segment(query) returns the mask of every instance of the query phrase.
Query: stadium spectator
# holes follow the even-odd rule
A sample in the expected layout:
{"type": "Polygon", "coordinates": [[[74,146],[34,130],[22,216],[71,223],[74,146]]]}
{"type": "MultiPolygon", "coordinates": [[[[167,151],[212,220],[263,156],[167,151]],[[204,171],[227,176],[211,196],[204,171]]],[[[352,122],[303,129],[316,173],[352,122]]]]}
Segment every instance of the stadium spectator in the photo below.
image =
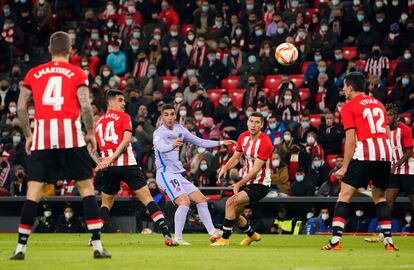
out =
{"type": "Polygon", "coordinates": [[[197,186],[201,187],[206,186],[215,186],[217,181],[216,177],[216,173],[215,169],[211,167],[212,163],[211,161],[210,163],[210,167],[209,165],[205,159],[201,158],[200,162],[199,160],[199,165],[195,173],[190,174],[189,179],[192,182],[197,186]]]}
{"type": "Polygon", "coordinates": [[[27,181],[25,169],[23,166],[19,165],[15,165],[14,168],[14,179],[10,186],[10,194],[13,196],[25,196],[27,191],[27,181]]]}
{"type": "Polygon", "coordinates": [[[371,23],[368,19],[365,19],[362,24],[362,30],[363,30],[358,36],[356,41],[356,45],[360,59],[365,60],[366,60],[368,56],[371,52],[370,48],[371,49],[375,43],[379,42],[379,37],[378,33],[371,23]]]}
{"type": "Polygon", "coordinates": [[[314,193],[315,189],[312,182],[306,174],[304,169],[302,168],[298,168],[295,175],[295,179],[292,183],[291,188],[291,196],[299,196],[297,197],[306,196],[314,196],[314,193]]]}
{"type": "Polygon", "coordinates": [[[368,81],[368,88],[367,86],[368,93],[371,97],[372,96],[380,101],[384,104],[386,103],[387,95],[387,89],[383,86],[381,85],[379,76],[373,74],[369,76],[368,81]]]}
{"type": "Polygon", "coordinates": [[[217,123],[221,123],[226,119],[229,117],[229,107],[232,106],[232,103],[229,95],[228,92],[222,92],[221,97],[219,103],[216,107],[214,113],[214,121],[217,125],[217,123]]]}
{"type": "Polygon", "coordinates": [[[324,158],[324,151],[321,145],[318,143],[316,134],[312,132],[309,132],[307,135],[306,141],[305,148],[308,154],[311,156],[319,155],[323,160],[324,158]]]}
{"type": "Polygon", "coordinates": [[[311,112],[318,113],[323,112],[328,109],[333,111],[338,100],[338,93],[333,82],[326,72],[326,66],[322,65],[326,62],[321,61],[318,65],[319,74],[317,76],[317,80],[310,80],[309,87],[311,92],[311,96],[309,102],[309,109],[311,112]]]}
{"type": "Polygon", "coordinates": [[[335,123],[335,116],[331,111],[327,111],[324,115],[324,121],[321,125],[317,134],[318,141],[322,147],[326,156],[328,155],[337,154],[341,153],[342,139],[344,135],[343,134],[342,128],[339,124],[335,123]]]}
{"type": "Polygon", "coordinates": [[[3,115],[7,113],[9,106],[10,102],[16,102],[17,104],[18,95],[18,91],[14,91],[11,89],[9,81],[5,79],[1,79],[3,80],[0,80],[0,115],[3,115]]]}
{"type": "Polygon", "coordinates": [[[127,61],[126,56],[124,52],[120,50],[120,44],[116,41],[112,43],[112,51],[107,57],[106,62],[112,69],[115,75],[119,76],[123,76],[125,74],[127,65],[127,61]]]}
{"type": "Polygon", "coordinates": [[[337,155],[335,159],[336,165],[329,173],[328,176],[328,180],[327,180],[322,184],[317,192],[317,196],[336,196],[339,194],[340,188],[340,182],[334,174],[334,173],[342,167],[343,159],[344,159],[343,155],[337,155]]]}
{"type": "Polygon", "coordinates": [[[393,80],[395,81],[404,73],[409,73],[413,71],[414,69],[414,58],[412,55],[412,49],[408,48],[406,48],[403,53],[402,57],[399,57],[399,60],[397,65],[394,71],[393,76],[393,80]]]}
{"type": "Polygon", "coordinates": [[[403,113],[409,111],[411,112],[414,104],[414,84],[412,83],[412,79],[410,73],[403,73],[399,80],[397,81],[388,97],[388,102],[394,103],[398,109],[398,113],[403,113]]]}
{"type": "Polygon", "coordinates": [[[331,226],[332,221],[330,218],[329,209],[324,207],[323,206],[320,210],[319,216],[308,219],[307,223],[306,224],[306,228],[307,234],[313,235],[317,233],[321,233],[330,232],[332,231],[331,226]]]}
{"type": "Polygon", "coordinates": [[[221,126],[221,131],[223,132],[223,136],[226,138],[231,138],[229,139],[235,140],[238,138],[237,129],[239,121],[239,116],[237,108],[233,106],[232,106],[230,107],[229,108],[229,113],[227,118],[226,118],[221,126]]]}
{"type": "Polygon", "coordinates": [[[72,207],[68,205],[68,206],[65,207],[63,214],[60,215],[57,220],[56,227],[56,232],[61,233],[79,233],[84,232],[84,230],[78,217],[79,216],[76,216],[72,207]]]}
{"type": "Polygon", "coordinates": [[[277,192],[283,193],[287,195],[290,194],[289,172],[287,164],[282,161],[279,154],[274,152],[273,154],[272,152],[272,172],[271,176],[272,182],[271,187],[275,188],[279,191],[277,192]]]}
{"type": "Polygon", "coordinates": [[[27,155],[25,149],[25,141],[20,130],[21,129],[13,129],[11,133],[11,143],[6,146],[6,151],[10,154],[9,161],[10,163],[15,165],[19,164],[22,165],[26,165],[27,160],[27,155]]]}
{"type": "Polygon", "coordinates": [[[404,218],[402,222],[401,223],[401,229],[400,231],[404,233],[412,233],[414,230],[413,222],[412,217],[412,212],[410,211],[406,211],[404,215],[404,218]]]}
{"type": "Polygon", "coordinates": [[[9,196],[10,194],[10,185],[12,181],[12,179],[14,175],[14,171],[9,162],[9,159],[10,155],[6,151],[2,151],[2,155],[0,158],[0,165],[1,169],[0,174],[0,196],[9,196]]]}
{"type": "Polygon", "coordinates": [[[364,73],[369,77],[371,75],[377,75],[379,76],[382,83],[385,84],[387,80],[389,73],[389,59],[388,57],[383,55],[381,49],[381,47],[377,44],[376,44],[372,46],[371,56],[367,59],[364,69],[364,73]]]}
{"type": "Polygon", "coordinates": [[[53,214],[52,208],[49,205],[45,204],[43,206],[43,210],[42,214],[39,219],[38,223],[35,229],[35,233],[54,233],[56,229],[56,218],[53,214]]]}
{"type": "Polygon", "coordinates": [[[200,81],[203,85],[205,89],[218,88],[221,82],[227,75],[226,67],[221,61],[217,59],[216,54],[214,49],[208,49],[206,53],[208,59],[204,63],[200,68],[200,81]]]}
{"type": "Polygon", "coordinates": [[[308,173],[308,178],[312,181],[314,188],[318,191],[322,184],[328,180],[328,176],[330,171],[330,167],[324,161],[321,155],[319,154],[314,154],[312,157],[312,163],[310,169],[308,173]]]}
{"type": "Polygon", "coordinates": [[[277,234],[295,234],[295,235],[299,234],[299,233],[301,229],[301,221],[296,218],[289,218],[288,215],[286,206],[281,205],[278,209],[277,217],[276,218],[273,222],[272,226],[270,229],[270,233],[277,234]]]}
{"type": "Polygon", "coordinates": [[[243,211],[243,215],[246,219],[254,231],[258,232],[259,233],[267,233],[267,230],[263,222],[263,219],[257,215],[256,211],[254,211],[254,209],[250,207],[246,207],[243,211]]]}
{"type": "Polygon", "coordinates": [[[163,83],[157,72],[157,67],[155,63],[150,63],[148,67],[148,70],[146,75],[140,79],[138,87],[140,89],[142,89],[144,95],[147,99],[152,100],[153,92],[158,91],[162,92],[162,87],[163,83]]]}
{"type": "Polygon", "coordinates": [[[286,130],[285,125],[277,120],[276,116],[272,115],[270,115],[267,122],[267,127],[264,131],[265,135],[267,135],[270,139],[274,146],[278,146],[282,140],[283,138],[284,131],[286,130]]]}
{"type": "Polygon", "coordinates": [[[351,216],[347,221],[345,228],[346,233],[347,232],[363,233],[367,232],[370,221],[370,218],[366,216],[364,210],[361,206],[357,206],[355,209],[355,216],[351,216]]]}

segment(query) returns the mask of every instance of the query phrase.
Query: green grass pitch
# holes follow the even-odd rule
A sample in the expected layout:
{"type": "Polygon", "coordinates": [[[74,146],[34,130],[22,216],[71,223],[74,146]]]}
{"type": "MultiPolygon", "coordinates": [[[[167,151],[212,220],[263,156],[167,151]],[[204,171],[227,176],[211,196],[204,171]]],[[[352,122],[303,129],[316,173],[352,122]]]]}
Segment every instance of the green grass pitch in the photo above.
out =
{"type": "Polygon", "coordinates": [[[327,242],[330,236],[298,236],[262,235],[262,242],[254,243],[249,247],[242,247],[238,245],[240,240],[245,236],[236,234],[231,237],[231,247],[210,247],[207,234],[189,234],[184,237],[193,246],[173,247],[167,247],[162,244],[162,237],[158,235],[120,234],[103,234],[104,245],[112,254],[114,258],[107,260],[92,260],[92,249],[86,245],[89,236],[85,234],[33,234],[30,240],[25,261],[13,261],[7,260],[14,248],[17,236],[13,234],[0,234],[0,270],[11,270],[17,269],[40,270],[56,269],[61,270],[100,269],[104,270],[139,269],[178,269],[182,270],[193,269],[233,269],[237,270],[248,269],[294,269],[298,270],[341,269],[414,269],[414,237],[395,237],[395,242],[401,251],[391,253],[385,252],[381,243],[365,243],[363,237],[351,236],[345,236],[343,241],[344,249],[340,251],[321,251],[320,247],[327,242]]]}

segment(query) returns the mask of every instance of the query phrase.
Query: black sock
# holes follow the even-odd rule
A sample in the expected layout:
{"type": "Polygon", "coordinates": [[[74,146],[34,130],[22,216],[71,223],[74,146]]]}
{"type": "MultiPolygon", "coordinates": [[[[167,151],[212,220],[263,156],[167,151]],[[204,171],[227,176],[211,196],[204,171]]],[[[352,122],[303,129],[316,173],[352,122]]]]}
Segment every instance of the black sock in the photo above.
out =
{"type": "Polygon", "coordinates": [[[99,216],[99,209],[97,201],[95,196],[91,195],[83,198],[83,201],[84,215],[88,230],[89,230],[92,236],[91,241],[100,240],[100,236],[101,230],[103,223],[99,216]]]}
{"type": "Polygon", "coordinates": [[[34,223],[35,221],[37,211],[38,203],[30,200],[26,200],[22,208],[21,215],[20,223],[18,229],[19,234],[18,235],[18,243],[24,245],[26,245],[30,234],[34,223]]]}
{"type": "Polygon", "coordinates": [[[248,221],[246,225],[247,226],[241,227],[239,227],[241,231],[245,233],[250,237],[254,234],[254,231],[248,221]]]}
{"type": "Polygon", "coordinates": [[[232,232],[233,227],[235,223],[235,220],[229,220],[225,218],[224,217],[223,224],[223,234],[222,238],[225,239],[229,239],[230,236],[232,232]]]}
{"type": "Polygon", "coordinates": [[[390,238],[391,236],[391,225],[392,223],[391,218],[392,220],[390,208],[386,202],[381,202],[377,204],[376,205],[376,213],[382,232],[383,233],[385,238],[390,238]]]}
{"type": "Polygon", "coordinates": [[[164,236],[168,236],[171,237],[168,227],[166,223],[165,218],[162,212],[157,204],[153,201],[152,201],[146,206],[151,218],[158,228],[160,228],[161,231],[164,236]]]}
{"type": "Polygon", "coordinates": [[[335,244],[341,239],[344,229],[345,224],[349,214],[349,203],[338,201],[336,204],[334,212],[334,216],[332,226],[332,239],[331,243],[335,244]]]}
{"type": "Polygon", "coordinates": [[[107,220],[109,215],[110,209],[104,206],[102,208],[101,206],[99,213],[100,211],[100,217],[103,223],[103,225],[106,224],[107,220]]]}

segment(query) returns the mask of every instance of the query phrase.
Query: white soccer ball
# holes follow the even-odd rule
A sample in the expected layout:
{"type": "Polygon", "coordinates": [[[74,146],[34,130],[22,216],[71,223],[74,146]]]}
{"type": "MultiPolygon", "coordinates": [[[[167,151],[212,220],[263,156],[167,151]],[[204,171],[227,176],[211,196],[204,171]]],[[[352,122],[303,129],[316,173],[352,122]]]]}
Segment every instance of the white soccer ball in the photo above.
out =
{"type": "Polygon", "coordinates": [[[298,51],[296,47],[293,44],[289,43],[281,43],[276,49],[275,53],[275,57],[278,63],[282,64],[280,65],[288,66],[293,64],[297,61],[298,57],[298,51]]]}

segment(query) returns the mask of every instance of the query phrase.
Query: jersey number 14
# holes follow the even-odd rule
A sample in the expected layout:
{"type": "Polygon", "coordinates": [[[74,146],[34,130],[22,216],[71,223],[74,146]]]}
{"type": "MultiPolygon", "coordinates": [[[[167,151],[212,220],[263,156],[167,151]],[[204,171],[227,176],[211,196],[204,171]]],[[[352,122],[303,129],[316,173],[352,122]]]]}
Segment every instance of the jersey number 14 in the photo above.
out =
{"type": "Polygon", "coordinates": [[[96,132],[97,132],[101,142],[101,145],[104,146],[106,145],[106,142],[110,142],[114,144],[117,144],[118,142],[118,136],[115,131],[114,123],[116,122],[112,121],[111,121],[106,124],[105,131],[103,131],[103,125],[102,123],[98,124],[96,128],[96,132]]]}

